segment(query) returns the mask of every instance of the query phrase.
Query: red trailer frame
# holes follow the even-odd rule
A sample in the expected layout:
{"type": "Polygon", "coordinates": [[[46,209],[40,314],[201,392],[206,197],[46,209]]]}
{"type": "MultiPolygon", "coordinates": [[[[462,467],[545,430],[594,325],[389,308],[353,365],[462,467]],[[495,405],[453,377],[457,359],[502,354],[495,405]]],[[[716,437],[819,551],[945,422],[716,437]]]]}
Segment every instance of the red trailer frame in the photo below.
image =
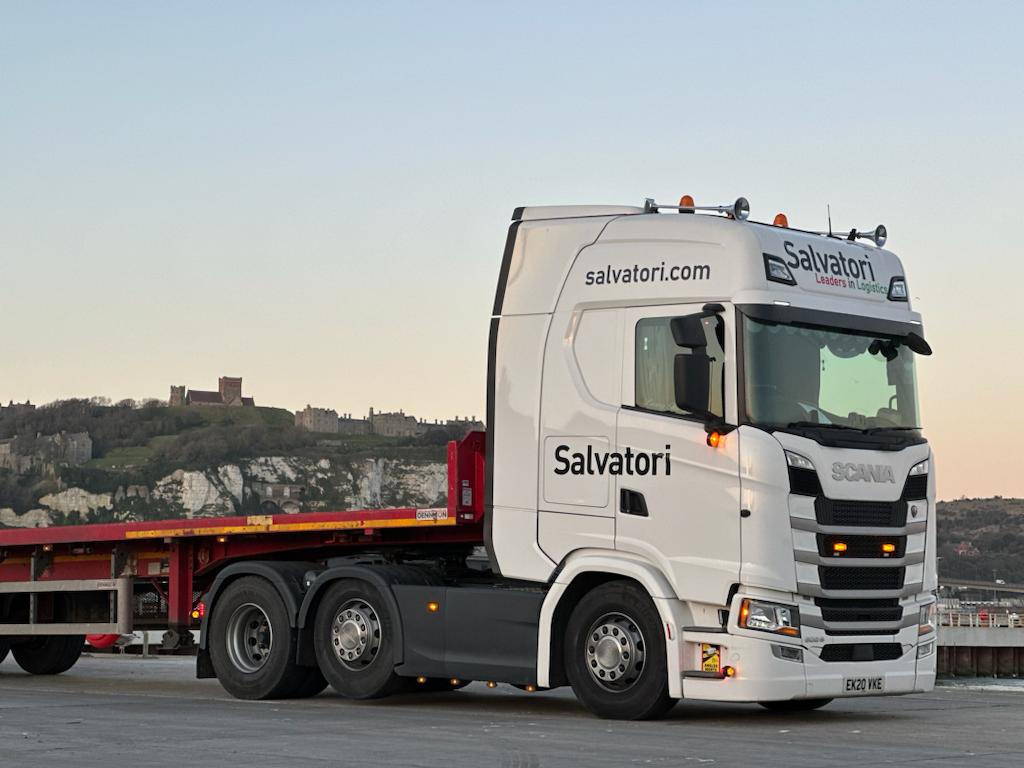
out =
{"type": "Polygon", "coordinates": [[[137,585],[156,592],[167,605],[165,627],[188,644],[190,629],[198,628],[197,599],[221,569],[231,563],[252,559],[319,560],[358,549],[429,545],[470,545],[482,542],[484,463],[485,438],[483,432],[471,432],[462,440],[448,445],[448,503],[446,508],[396,508],[68,526],[0,530],[0,601],[11,595],[27,599],[27,616],[7,621],[0,613],[0,636],[79,634],[127,634],[137,625],[133,604],[137,585]],[[109,594],[109,614],[100,618],[59,620],[54,607],[54,594],[83,595],[109,594]]]}

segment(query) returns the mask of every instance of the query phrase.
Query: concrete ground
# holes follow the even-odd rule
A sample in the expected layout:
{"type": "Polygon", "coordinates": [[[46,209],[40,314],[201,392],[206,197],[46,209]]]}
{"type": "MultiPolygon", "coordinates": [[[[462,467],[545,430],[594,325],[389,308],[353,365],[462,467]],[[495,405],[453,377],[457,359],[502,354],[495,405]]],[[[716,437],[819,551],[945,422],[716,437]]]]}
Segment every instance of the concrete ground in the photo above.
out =
{"type": "Polygon", "coordinates": [[[796,715],[777,714],[752,706],[682,702],[662,721],[641,723],[602,721],[587,714],[567,690],[529,694],[504,686],[492,691],[477,683],[456,693],[404,695],[376,702],[349,702],[328,691],[306,701],[244,702],[227,697],[216,681],[195,681],[192,658],[84,657],[70,673],[50,679],[24,675],[10,658],[0,665],[0,767],[71,766],[78,768],[121,766],[410,766],[530,768],[544,766],[671,766],[706,765],[755,767],[854,766],[861,768],[885,765],[1002,767],[1024,765],[1024,693],[945,688],[932,694],[898,698],[841,700],[818,712],[796,715]]]}

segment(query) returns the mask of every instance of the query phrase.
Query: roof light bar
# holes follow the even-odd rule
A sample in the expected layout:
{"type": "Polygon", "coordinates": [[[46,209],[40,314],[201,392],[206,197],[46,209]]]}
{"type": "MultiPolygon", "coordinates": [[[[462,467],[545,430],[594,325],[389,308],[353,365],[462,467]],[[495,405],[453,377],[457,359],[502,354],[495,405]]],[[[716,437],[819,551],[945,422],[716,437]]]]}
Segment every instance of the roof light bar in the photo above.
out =
{"type": "Polygon", "coordinates": [[[680,205],[659,204],[652,198],[645,199],[644,206],[645,213],[654,213],[660,210],[673,210],[685,213],[691,213],[697,211],[706,211],[726,214],[737,220],[743,221],[749,219],[750,205],[746,198],[740,197],[731,205],[709,206],[681,205],[685,200],[680,201],[680,205]]]}

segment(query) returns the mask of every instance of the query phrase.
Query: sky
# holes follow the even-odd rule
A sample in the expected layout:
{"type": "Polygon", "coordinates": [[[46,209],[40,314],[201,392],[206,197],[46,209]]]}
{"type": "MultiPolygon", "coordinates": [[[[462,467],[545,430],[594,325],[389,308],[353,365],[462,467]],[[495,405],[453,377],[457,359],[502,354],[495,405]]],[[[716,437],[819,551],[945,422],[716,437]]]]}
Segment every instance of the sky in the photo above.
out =
{"type": "Polygon", "coordinates": [[[887,225],[890,248],[900,255],[935,354],[919,364],[922,417],[936,456],[940,498],[1024,494],[1020,436],[1024,431],[1024,356],[1018,336],[1022,268],[1020,182],[1024,177],[1024,59],[1019,55],[1024,8],[1013,3],[626,3],[62,2],[0,2],[0,399],[41,403],[74,396],[166,397],[171,383],[214,390],[219,375],[239,375],[258,404],[300,409],[308,403],[354,413],[398,409],[429,419],[484,415],[487,324],[508,220],[515,206],[586,203],[635,204],[693,194],[700,203],[749,198],[755,220],[784,210],[795,228],[824,228],[826,204],[837,227],[887,225]]]}

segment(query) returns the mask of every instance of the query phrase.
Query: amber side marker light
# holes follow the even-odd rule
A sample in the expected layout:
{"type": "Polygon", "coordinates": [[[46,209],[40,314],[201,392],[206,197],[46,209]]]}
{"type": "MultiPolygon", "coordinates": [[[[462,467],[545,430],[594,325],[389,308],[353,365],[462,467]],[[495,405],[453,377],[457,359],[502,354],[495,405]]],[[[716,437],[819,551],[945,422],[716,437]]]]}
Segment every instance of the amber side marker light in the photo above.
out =
{"type": "Polygon", "coordinates": [[[882,543],[882,549],[883,553],[890,554],[895,553],[896,549],[896,545],[892,543],[882,543]]]}
{"type": "Polygon", "coordinates": [[[493,689],[497,687],[497,683],[494,681],[488,681],[486,685],[487,685],[488,688],[493,689]]]}
{"type": "Polygon", "coordinates": [[[711,431],[707,436],[707,445],[713,448],[717,448],[721,444],[722,435],[717,431],[711,431]]]}
{"type": "Polygon", "coordinates": [[[427,678],[424,676],[418,676],[415,681],[419,684],[424,684],[427,682],[427,678]]]}
{"type": "Polygon", "coordinates": [[[191,611],[191,617],[194,619],[200,619],[204,618],[205,614],[205,604],[201,602],[191,611]]]}
{"type": "Polygon", "coordinates": [[[723,675],[727,678],[732,678],[736,676],[736,671],[734,667],[730,666],[725,666],[722,670],[723,675]]]}
{"type": "Polygon", "coordinates": [[[529,684],[524,687],[525,692],[531,693],[536,691],[536,687],[531,684],[529,684]]]}
{"type": "Polygon", "coordinates": [[[848,545],[844,542],[833,542],[833,551],[836,553],[843,553],[847,551],[848,545]]]}
{"type": "Polygon", "coordinates": [[[777,213],[773,221],[773,226],[785,228],[789,228],[788,217],[783,213],[777,213]]]}
{"type": "Polygon", "coordinates": [[[431,601],[427,603],[427,612],[435,613],[439,611],[439,603],[435,601],[431,601]]]}

